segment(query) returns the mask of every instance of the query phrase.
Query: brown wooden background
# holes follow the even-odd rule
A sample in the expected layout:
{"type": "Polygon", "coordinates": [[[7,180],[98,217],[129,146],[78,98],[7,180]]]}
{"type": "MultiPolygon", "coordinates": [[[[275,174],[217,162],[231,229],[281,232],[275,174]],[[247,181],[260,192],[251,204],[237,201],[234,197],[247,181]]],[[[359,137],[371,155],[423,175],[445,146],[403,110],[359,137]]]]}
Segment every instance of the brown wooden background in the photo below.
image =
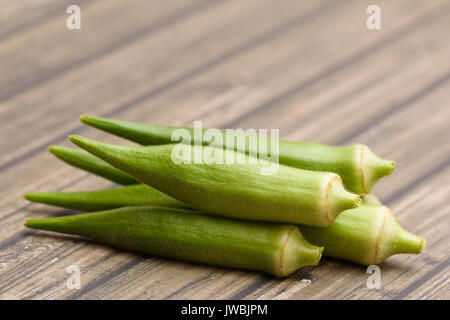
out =
{"type": "Polygon", "coordinates": [[[190,299],[356,299],[449,298],[450,160],[450,2],[442,0],[350,1],[270,1],[266,0],[220,1],[203,0],[103,1],[26,1],[2,0],[0,14],[0,299],[190,299]],[[238,271],[135,255],[80,240],[27,230],[22,225],[25,219],[67,214],[71,212],[28,203],[22,197],[26,191],[98,189],[111,186],[108,182],[72,168],[54,159],[46,150],[50,144],[69,145],[66,136],[74,133],[109,142],[124,141],[83,126],[78,119],[81,113],[160,124],[192,125],[194,120],[203,120],[205,126],[225,128],[279,128],[283,138],[333,144],[366,143],[376,152],[397,162],[396,173],[376,185],[375,192],[397,215],[406,228],[427,238],[427,247],[421,256],[396,256],[382,264],[382,290],[368,290],[366,268],[332,259],[323,259],[318,268],[304,268],[287,279],[279,280],[259,273],[238,271]],[[370,32],[366,27],[366,7],[374,2],[382,8],[382,30],[370,32]],[[65,28],[66,6],[79,4],[82,12],[81,31],[70,31],[65,28]],[[68,265],[78,265],[81,269],[81,290],[69,290],[66,285],[68,265]],[[312,283],[305,286],[301,279],[310,279],[312,283]]]}

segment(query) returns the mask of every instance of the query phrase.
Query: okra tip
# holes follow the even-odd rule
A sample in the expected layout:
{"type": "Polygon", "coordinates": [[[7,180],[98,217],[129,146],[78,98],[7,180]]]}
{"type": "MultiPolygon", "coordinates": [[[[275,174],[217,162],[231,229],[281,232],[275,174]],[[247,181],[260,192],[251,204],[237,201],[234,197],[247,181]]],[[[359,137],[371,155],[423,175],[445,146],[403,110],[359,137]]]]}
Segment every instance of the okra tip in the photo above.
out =
{"type": "Polygon", "coordinates": [[[69,135],[68,137],[71,142],[81,147],[83,147],[83,145],[92,144],[90,143],[94,141],[77,135],[69,135]]]}
{"type": "Polygon", "coordinates": [[[102,118],[95,117],[93,116],[85,115],[81,115],[79,120],[85,124],[93,126],[97,123],[102,122],[102,118]]]}
{"type": "Polygon", "coordinates": [[[37,203],[41,203],[51,205],[56,205],[61,206],[62,203],[66,200],[64,196],[65,193],[57,192],[29,192],[24,195],[26,200],[37,203]]]}
{"type": "Polygon", "coordinates": [[[48,228],[50,228],[52,223],[52,219],[34,219],[30,220],[26,220],[24,223],[24,226],[29,228],[33,229],[52,230],[48,228]]]}
{"type": "Polygon", "coordinates": [[[66,147],[55,145],[51,145],[48,149],[51,154],[52,154],[61,160],[68,163],[73,164],[73,162],[79,162],[78,159],[81,156],[79,155],[84,153],[83,151],[66,147]]]}
{"type": "Polygon", "coordinates": [[[29,192],[25,194],[24,197],[26,200],[34,202],[39,202],[40,198],[40,194],[42,193],[36,192],[29,192]]]}
{"type": "MultiPolygon", "coordinates": [[[[103,143],[90,139],[76,135],[70,135],[69,138],[71,142],[88,152],[92,154],[101,158],[100,153],[105,150],[110,149],[111,152],[115,151],[119,148],[121,148],[119,146],[115,146],[103,143]]],[[[106,161],[108,160],[104,159],[102,159],[106,161]]]]}
{"type": "Polygon", "coordinates": [[[31,223],[29,222],[33,220],[27,220],[24,222],[24,226],[29,228],[33,228],[33,223],[31,223]]]}
{"type": "Polygon", "coordinates": [[[85,114],[81,115],[80,114],[80,119],[82,122],[87,121],[91,120],[89,119],[94,119],[96,118],[88,115],[83,115],[85,114]]]}
{"type": "Polygon", "coordinates": [[[64,217],[36,219],[26,220],[23,225],[28,228],[56,232],[74,234],[80,234],[76,221],[81,220],[77,217],[71,216],[64,216],[64,217]]]}
{"type": "Polygon", "coordinates": [[[58,157],[62,154],[67,153],[68,149],[61,146],[55,145],[50,145],[48,148],[49,152],[58,157]]]}
{"type": "Polygon", "coordinates": [[[81,115],[80,117],[80,121],[87,125],[91,126],[95,128],[102,129],[105,127],[108,127],[112,125],[111,122],[106,119],[98,117],[91,116],[85,115],[81,115]]]}

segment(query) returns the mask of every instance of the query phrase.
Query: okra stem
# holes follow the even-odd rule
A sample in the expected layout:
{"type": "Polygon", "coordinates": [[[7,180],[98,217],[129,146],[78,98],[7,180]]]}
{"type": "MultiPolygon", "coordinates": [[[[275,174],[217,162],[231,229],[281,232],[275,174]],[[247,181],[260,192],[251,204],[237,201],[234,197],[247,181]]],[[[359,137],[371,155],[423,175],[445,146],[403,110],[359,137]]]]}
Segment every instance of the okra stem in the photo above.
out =
{"type": "Polygon", "coordinates": [[[303,266],[310,266],[317,265],[320,259],[323,248],[309,244],[302,236],[297,227],[285,225],[278,225],[240,221],[197,214],[188,210],[153,207],[128,207],[107,211],[47,219],[29,220],[24,223],[26,227],[83,236],[98,242],[139,253],[228,267],[263,271],[281,277],[287,276],[303,266]]]}
{"type": "MultiPolygon", "coordinates": [[[[77,136],[70,136],[71,141],[84,149],[137,179],[190,206],[204,212],[240,219],[325,226],[333,222],[340,212],[359,205],[361,201],[360,197],[345,190],[338,175],[331,173],[308,171],[280,165],[276,174],[268,176],[260,174],[260,170],[265,164],[251,164],[248,155],[244,163],[224,164],[205,164],[175,163],[172,159],[172,150],[175,145],[167,145],[144,147],[130,147],[110,145],[77,136]]],[[[234,150],[220,150],[226,159],[236,156],[234,150]]],[[[189,152],[198,148],[204,148],[200,146],[180,145],[189,152]]]]}
{"type": "MultiPolygon", "coordinates": [[[[391,174],[395,167],[395,162],[377,157],[367,146],[359,144],[341,147],[336,147],[304,142],[299,142],[279,140],[279,162],[285,165],[308,170],[333,172],[339,175],[348,190],[357,193],[369,193],[375,182],[384,176],[391,174]]],[[[81,121],[86,124],[102,130],[133,141],[143,145],[157,145],[173,143],[172,134],[175,130],[182,128],[188,131],[192,137],[189,143],[196,144],[209,144],[208,140],[197,141],[193,128],[155,125],[151,125],[96,117],[82,116],[81,121]]],[[[236,133],[234,139],[224,140],[224,144],[213,141],[211,145],[218,147],[249,152],[248,143],[245,144],[244,149],[238,147],[238,140],[243,134],[236,133]]],[[[267,142],[270,146],[270,138],[267,142]]]]}
{"type": "Polygon", "coordinates": [[[137,184],[140,183],[125,173],[111,166],[107,163],[100,159],[83,150],[79,150],[58,146],[50,146],[49,151],[58,158],[67,163],[73,166],[89,172],[107,179],[122,185],[130,185],[137,184]]]}

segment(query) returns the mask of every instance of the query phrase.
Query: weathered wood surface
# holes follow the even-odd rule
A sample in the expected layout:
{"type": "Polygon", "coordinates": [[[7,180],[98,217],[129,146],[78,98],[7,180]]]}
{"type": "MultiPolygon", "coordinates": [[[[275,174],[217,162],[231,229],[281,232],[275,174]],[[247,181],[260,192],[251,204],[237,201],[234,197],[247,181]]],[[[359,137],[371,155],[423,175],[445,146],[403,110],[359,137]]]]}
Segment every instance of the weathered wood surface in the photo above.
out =
{"type": "Polygon", "coordinates": [[[271,1],[267,0],[221,1],[200,0],[192,1],[79,1],[82,12],[82,28],[78,31],[67,31],[65,7],[72,1],[40,1],[29,7],[18,1],[7,0],[1,3],[0,57],[0,299],[7,299],[331,299],[449,299],[450,157],[450,3],[446,1],[378,1],[382,11],[382,29],[370,32],[365,25],[367,1],[271,1]],[[366,285],[366,268],[332,259],[324,259],[318,267],[304,269],[281,281],[261,274],[138,256],[77,239],[26,230],[22,224],[25,219],[67,214],[71,212],[28,203],[22,198],[25,191],[99,189],[112,184],[68,166],[54,159],[46,150],[50,144],[69,145],[65,136],[75,133],[112,142],[123,141],[81,125],[77,117],[83,113],[152,123],[192,125],[193,120],[203,120],[205,126],[227,128],[279,128],[283,138],[334,144],[365,143],[381,155],[396,160],[398,166],[393,176],[379,182],[374,191],[392,209],[406,228],[427,238],[427,245],[422,256],[396,256],[381,265],[382,290],[369,290],[366,285]],[[81,290],[71,290],[66,287],[68,265],[81,267],[81,290]],[[313,281],[306,286],[302,278],[313,281]]]}

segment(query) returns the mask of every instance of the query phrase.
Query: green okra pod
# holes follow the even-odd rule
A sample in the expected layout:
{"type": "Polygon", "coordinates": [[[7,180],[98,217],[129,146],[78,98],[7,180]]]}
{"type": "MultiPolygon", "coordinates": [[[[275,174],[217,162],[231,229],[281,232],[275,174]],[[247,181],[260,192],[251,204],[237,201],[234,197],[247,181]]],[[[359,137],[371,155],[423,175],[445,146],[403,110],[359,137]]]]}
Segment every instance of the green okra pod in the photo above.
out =
{"type": "Polygon", "coordinates": [[[298,226],[301,232],[307,240],[314,244],[325,247],[324,255],[343,259],[366,265],[372,265],[380,263],[390,256],[397,254],[406,253],[417,254],[421,252],[426,239],[417,236],[407,231],[400,226],[396,218],[388,208],[384,206],[364,205],[341,213],[334,223],[326,227],[321,228],[306,226],[298,226]]]}
{"type": "Polygon", "coordinates": [[[188,208],[188,206],[147,185],[140,184],[138,185],[130,186],[98,191],[72,192],[33,192],[25,194],[25,198],[30,201],[52,205],[72,209],[84,211],[100,211],[117,208],[131,206],[160,206],[176,208],[188,208]]]}
{"type": "MultiPolygon", "coordinates": [[[[77,136],[70,136],[71,141],[84,149],[137,179],[192,207],[204,212],[240,219],[325,226],[333,222],[340,212],[359,205],[361,201],[360,196],[346,191],[339,176],[331,173],[308,171],[280,165],[277,173],[270,175],[260,175],[260,169],[267,166],[264,162],[252,163],[248,156],[240,154],[246,158],[245,163],[224,164],[216,163],[208,164],[174,163],[172,150],[176,145],[167,145],[143,147],[131,147],[106,144],[77,136]]],[[[223,154],[227,159],[236,155],[235,151],[206,147],[223,154]]],[[[201,146],[177,145],[187,153],[200,151],[201,146]]]]}
{"type": "MultiPolygon", "coordinates": [[[[363,265],[377,264],[393,254],[412,253],[420,253],[425,240],[410,233],[401,228],[392,214],[386,207],[381,206],[379,201],[373,194],[368,197],[364,197],[365,204],[360,207],[342,212],[332,225],[325,227],[308,227],[300,224],[300,229],[307,239],[311,242],[325,247],[324,255],[352,261],[363,265]],[[379,222],[386,218],[384,224],[379,222]]],[[[33,201],[86,211],[101,210],[126,206],[150,206],[155,205],[178,208],[184,206],[180,202],[146,185],[124,187],[105,191],[37,193],[28,198],[33,201]]]]}
{"type": "MultiPolygon", "coordinates": [[[[361,144],[339,147],[329,146],[313,143],[279,140],[279,163],[302,169],[317,171],[333,172],[339,175],[348,190],[357,193],[369,193],[375,182],[384,176],[391,174],[395,167],[395,162],[383,159],[374,154],[367,146],[361,144]]],[[[193,129],[195,128],[152,125],[95,117],[82,116],[81,121],[91,126],[144,145],[158,145],[176,142],[172,140],[172,135],[177,128],[187,130],[192,138],[189,142],[193,144],[210,144],[208,140],[202,138],[207,129],[201,130],[200,139],[193,129]]],[[[211,145],[242,151],[249,152],[249,142],[245,140],[244,144],[239,144],[244,133],[234,133],[234,138],[229,140],[225,139],[221,142],[212,141],[211,145]]],[[[220,131],[225,135],[225,130],[220,131]]],[[[248,137],[252,135],[244,135],[248,137]]]]}
{"type": "MultiPolygon", "coordinates": [[[[100,211],[130,206],[159,206],[177,208],[190,208],[189,206],[145,184],[127,186],[110,189],[94,191],[68,192],[30,192],[25,194],[25,198],[30,201],[40,203],[71,209],[83,211],[100,211]]],[[[362,195],[362,201],[363,205],[382,206],[382,203],[372,194],[362,195]]]]}
{"type": "Polygon", "coordinates": [[[323,248],[309,244],[302,236],[296,226],[255,223],[197,214],[188,210],[175,209],[156,207],[128,207],[114,210],[71,216],[25,221],[26,227],[83,236],[98,242],[139,253],[228,267],[256,270],[265,272],[281,277],[287,276],[301,267],[317,265],[320,259],[323,248]]]}
{"type": "Polygon", "coordinates": [[[84,170],[107,179],[122,185],[130,185],[137,184],[140,183],[125,173],[109,165],[109,164],[102,160],[83,150],[78,150],[60,146],[50,146],[49,151],[58,158],[67,163],[73,166],[84,170]]]}

